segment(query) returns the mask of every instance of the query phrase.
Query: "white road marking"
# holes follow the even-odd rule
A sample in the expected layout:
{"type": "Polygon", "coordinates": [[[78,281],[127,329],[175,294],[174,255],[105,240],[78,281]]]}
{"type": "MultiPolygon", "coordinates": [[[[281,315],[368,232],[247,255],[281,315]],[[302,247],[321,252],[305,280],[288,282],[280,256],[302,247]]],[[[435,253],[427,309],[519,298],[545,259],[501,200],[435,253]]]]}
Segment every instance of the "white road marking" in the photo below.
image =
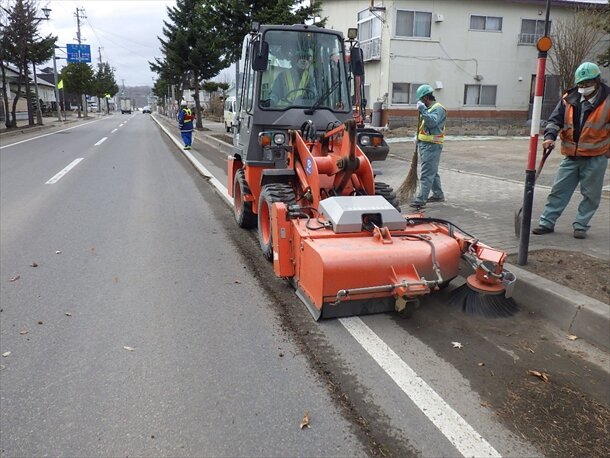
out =
{"type": "MultiPolygon", "coordinates": [[[[346,329],[415,404],[463,456],[486,457],[501,457],[501,455],[454,410],[414,371],[358,317],[351,317],[338,319],[346,329]]],[[[203,177],[207,178],[229,206],[233,206],[233,200],[228,194],[227,189],[221,182],[217,180],[207,168],[200,163],[190,151],[183,152],[203,177]]],[[[159,126],[178,147],[182,150],[183,144],[173,135],[157,120],[152,116],[159,126]]]]}
{"type": "Polygon", "coordinates": [[[8,145],[0,146],[0,149],[8,148],[9,147],[14,146],[30,141],[45,137],[51,135],[70,130],[82,127],[91,123],[100,121],[100,119],[97,120],[93,121],[92,121],[82,124],[68,128],[52,132],[38,136],[34,137],[28,139],[13,143],[8,145]]]}
{"type": "Polygon", "coordinates": [[[412,369],[358,317],[339,318],[339,320],[346,329],[377,363],[394,381],[440,431],[464,457],[501,457],[500,453],[496,450],[479,434],[454,410],[412,369]]]}
{"type": "Polygon", "coordinates": [[[53,184],[57,182],[81,161],[84,159],[82,158],[77,158],[45,183],[46,184],[53,184]]]}
{"type": "Polygon", "coordinates": [[[104,137],[96,143],[95,142],[94,146],[98,146],[102,144],[107,138],[108,137],[104,137]]]}
{"type": "Polygon", "coordinates": [[[113,133],[117,131],[119,129],[117,128],[114,129],[110,132],[113,133]]]}
{"type": "Polygon", "coordinates": [[[125,123],[122,123],[122,125],[121,123],[119,127],[122,127],[125,123]]]}

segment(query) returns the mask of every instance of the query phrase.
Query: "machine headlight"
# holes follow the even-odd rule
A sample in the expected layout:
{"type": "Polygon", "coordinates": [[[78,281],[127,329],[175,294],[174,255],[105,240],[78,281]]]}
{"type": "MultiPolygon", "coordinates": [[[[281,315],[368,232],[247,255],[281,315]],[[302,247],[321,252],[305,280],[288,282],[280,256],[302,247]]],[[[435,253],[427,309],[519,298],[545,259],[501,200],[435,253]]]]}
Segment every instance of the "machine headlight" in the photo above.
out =
{"type": "Polygon", "coordinates": [[[360,144],[363,146],[370,146],[371,144],[371,137],[367,135],[364,135],[360,136],[360,144]]]}
{"type": "Polygon", "coordinates": [[[286,141],[286,135],[283,133],[275,133],[273,137],[273,143],[276,145],[283,145],[286,141]]]}

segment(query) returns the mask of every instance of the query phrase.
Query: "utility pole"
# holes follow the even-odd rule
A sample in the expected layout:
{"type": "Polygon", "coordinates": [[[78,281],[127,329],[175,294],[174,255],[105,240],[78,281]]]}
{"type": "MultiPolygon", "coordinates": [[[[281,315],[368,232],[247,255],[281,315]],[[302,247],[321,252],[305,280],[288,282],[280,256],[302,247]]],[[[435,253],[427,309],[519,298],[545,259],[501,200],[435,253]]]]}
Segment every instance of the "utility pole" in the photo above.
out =
{"type": "MultiPolygon", "coordinates": [[[[79,47],[82,43],[80,22],[81,18],[84,19],[86,18],[84,8],[78,8],[77,6],[75,14],[77,22],[77,37],[76,37],[79,47]]],[[[83,107],[84,117],[87,118],[87,107],[86,98],[85,94],[81,94],[81,103],[83,107]]]]}

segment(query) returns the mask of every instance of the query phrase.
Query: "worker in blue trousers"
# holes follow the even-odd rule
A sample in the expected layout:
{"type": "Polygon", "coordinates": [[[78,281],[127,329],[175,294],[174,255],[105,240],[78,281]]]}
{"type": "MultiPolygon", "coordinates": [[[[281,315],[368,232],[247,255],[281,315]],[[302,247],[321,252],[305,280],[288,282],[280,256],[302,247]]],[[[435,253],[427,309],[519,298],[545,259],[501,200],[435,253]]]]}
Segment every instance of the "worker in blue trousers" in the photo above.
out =
{"type": "Polygon", "coordinates": [[[433,88],[427,84],[423,84],[416,90],[417,106],[419,113],[419,122],[417,138],[421,168],[419,192],[411,203],[411,207],[418,209],[425,207],[427,202],[443,202],[445,199],[438,170],[442,151],[445,131],[445,124],[447,116],[447,111],[444,106],[437,102],[433,94],[433,88]]]}
{"type": "Polygon", "coordinates": [[[182,138],[185,145],[184,148],[186,150],[191,150],[194,116],[186,101],[184,99],[181,103],[181,109],[178,115],[178,123],[181,133],[182,138]]]}

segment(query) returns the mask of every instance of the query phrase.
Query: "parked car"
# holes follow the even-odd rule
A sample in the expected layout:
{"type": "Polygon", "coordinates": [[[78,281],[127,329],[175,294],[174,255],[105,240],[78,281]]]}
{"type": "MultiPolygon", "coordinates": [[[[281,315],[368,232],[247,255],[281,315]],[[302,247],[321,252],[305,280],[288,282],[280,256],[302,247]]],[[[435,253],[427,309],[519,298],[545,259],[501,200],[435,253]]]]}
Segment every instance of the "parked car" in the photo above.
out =
{"type": "Polygon", "coordinates": [[[224,106],[224,114],[223,116],[224,120],[224,124],[226,132],[232,132],[234,127],[236,126],[236,119],[235,121],[236,113],[236,97],[231,96],[226,99],[224,106]]]}
{"type": "Polygon", "coordinates": [[[151,113],[151,109],[150,106],[144,106],[142,110],[142,113],[149,113],[149,114],[151,113]]]}

